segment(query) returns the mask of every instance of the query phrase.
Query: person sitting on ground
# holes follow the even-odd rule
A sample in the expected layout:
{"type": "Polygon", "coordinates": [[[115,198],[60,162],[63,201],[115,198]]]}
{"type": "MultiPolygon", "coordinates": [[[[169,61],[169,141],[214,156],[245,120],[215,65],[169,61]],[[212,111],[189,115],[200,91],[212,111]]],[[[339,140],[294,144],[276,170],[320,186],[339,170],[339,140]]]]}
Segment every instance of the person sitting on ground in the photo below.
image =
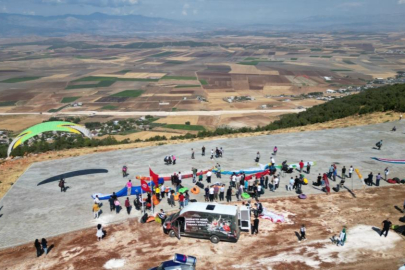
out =
{"type": "Polygon", "coordinates": [[[322,177],[320,173],[319,174],[317,178],[317,182],[313,182],[313,185],[316,186],[321,186],[321,183],[322,177]]]}
{"type": "Polygon", "coordinates": [[[381,141],[377,142],[376,147],[377,145],[378,150],[380,150],[382,146],[383,140],[379,140],[381,141]]]}
{"type": "Polygon", "coordinates": [[[97,227],[97,232],[96,234],[98,241],[101,241],[104,235],[103,229],[101,224],[98,224],[97,227]]]}
{"type": "Polygon", "coordinates": [[[158,217],[161,219],[162,223],[163,224],[167,216],[166,215],[166,214],[163,209],[160,209],[160,212],[158,213],[158,217]]]}
{"type": "Polygon", "coordinates": [[[391,131],[395,131],[394,132],[396,131],[396,127],[394,126],[391,131]]]}

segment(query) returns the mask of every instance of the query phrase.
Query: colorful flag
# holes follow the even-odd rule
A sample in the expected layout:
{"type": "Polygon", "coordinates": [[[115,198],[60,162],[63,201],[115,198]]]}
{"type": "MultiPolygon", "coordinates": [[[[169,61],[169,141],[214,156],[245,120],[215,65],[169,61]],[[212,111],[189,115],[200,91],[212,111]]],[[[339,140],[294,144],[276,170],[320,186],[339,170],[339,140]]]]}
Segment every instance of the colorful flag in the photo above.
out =
{"type": "Polygon", "coordinates": [[[151,192],[151,191],[146,181],[145,180],[141,180],[141,189],[145,192],[151,192]]]}
{"type": "Polygon", "coordinates": [[[155,174],[151,169],[152,168],[149,168],[150,174],[150,176],[156,187],[160,186],[159,185],[159,180],[158,182],[159,175],[155,174]]]}

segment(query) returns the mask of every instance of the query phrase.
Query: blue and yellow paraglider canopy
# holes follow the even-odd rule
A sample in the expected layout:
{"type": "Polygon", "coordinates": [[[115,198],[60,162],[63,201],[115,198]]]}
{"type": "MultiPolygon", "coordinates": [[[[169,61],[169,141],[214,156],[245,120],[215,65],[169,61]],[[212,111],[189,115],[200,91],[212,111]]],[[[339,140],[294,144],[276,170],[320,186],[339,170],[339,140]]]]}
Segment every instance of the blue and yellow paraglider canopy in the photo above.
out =
{"type": "Polygon", "coordinates": [[[12,151],[20,145],[29,139],[42,133],[52,131],[56,131],[74,133],[83,135],[87,137],[91,138],[91,134],[89,130],[82,126],[74,123],[61,121],[49,121],[51,122],[46,122],[35,125],[25,130],[18,135],[12,142],[9,146],[8,151],[8,157],[12,151]]]}

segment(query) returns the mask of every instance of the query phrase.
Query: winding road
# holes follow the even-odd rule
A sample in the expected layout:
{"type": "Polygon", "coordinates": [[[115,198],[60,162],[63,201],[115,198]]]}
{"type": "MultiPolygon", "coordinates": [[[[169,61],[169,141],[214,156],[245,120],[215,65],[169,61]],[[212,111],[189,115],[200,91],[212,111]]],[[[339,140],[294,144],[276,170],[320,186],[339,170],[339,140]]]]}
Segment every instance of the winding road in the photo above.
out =
{"type": "Polygon", "coordinates": [[[142,116],[146,115],[161,116],[187,116],[191,115],[204,116],[213,116],[239,114],[257,114],[280,113],[298,113],[306,110],[304,109],[281,109],[277,110],[232,110],[210,111],[174,111],[170,112],[164,111],[140,111],[120,112],[110,111],[106,112],[92,111],[80,111],[58,112],[54,113],[46,112],[33,112],[11,113],[0,113],[0,116],[25,115],[63,115],[86,116],[125,116],[142,116]]]}

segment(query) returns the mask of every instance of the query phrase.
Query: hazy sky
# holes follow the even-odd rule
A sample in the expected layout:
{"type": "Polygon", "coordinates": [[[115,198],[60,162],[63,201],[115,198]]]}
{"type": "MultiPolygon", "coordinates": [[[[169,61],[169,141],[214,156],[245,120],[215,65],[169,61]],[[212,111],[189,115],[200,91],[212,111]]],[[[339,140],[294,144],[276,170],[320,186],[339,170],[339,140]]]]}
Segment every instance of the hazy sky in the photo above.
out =
{"type": "Polygon", "coordinates": [[[239,23],[252,23],[279,22],[315,16],[330,16],[337,17],[359,15],[359,16],[380,14],[405,13],[405,0],[0,0],[0,11],[8,13],[33,14],[46,16],[68,14],[90,14],[96,12],[118,15],[134,14],[180,20],[188,20],[239,23]]]}

